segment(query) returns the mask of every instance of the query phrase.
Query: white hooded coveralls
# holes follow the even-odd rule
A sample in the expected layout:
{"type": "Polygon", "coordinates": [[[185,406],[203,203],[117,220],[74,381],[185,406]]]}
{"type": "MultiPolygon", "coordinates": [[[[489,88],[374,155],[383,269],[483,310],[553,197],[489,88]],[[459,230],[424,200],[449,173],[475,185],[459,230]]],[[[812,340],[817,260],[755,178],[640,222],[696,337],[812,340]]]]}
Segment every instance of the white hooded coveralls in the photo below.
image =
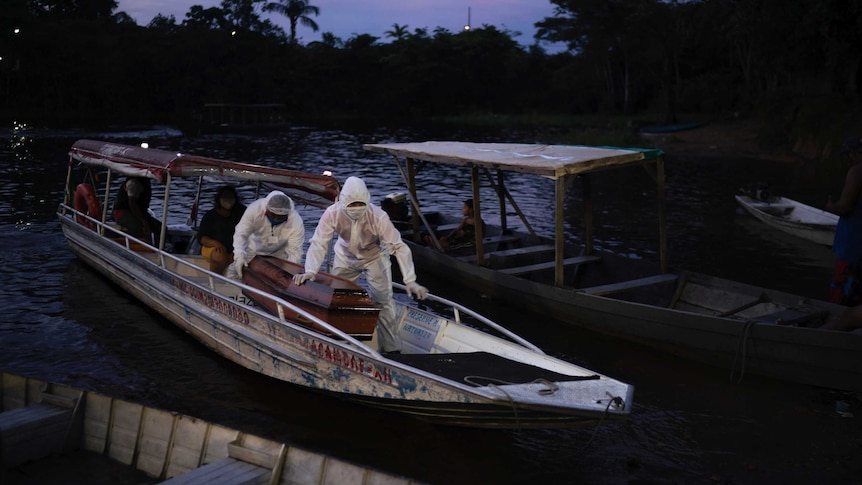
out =
{"type": "Polygon", "coordinates": [[[296,263],[301,262],[305,231],[301,216],[295,210],[293,201],[290,202],[290,212],[286,221],[278,225],[273,225],[266,216],[267,202],[276,193],[283,193],[279,191],[273,191],[265,198],[257,200],[249,205],[235,229],[233,240],[234,254],[234,259],[248,262],[256,255],[270,255],[296,263]]]}
{"type": "Polygon", "coordinates": [[[344,184],[339,197],[339,202],[328,207],[321,217],[310,241],[305,262],[305,272],[317,273],[324,261],[328,244],[335,232],[339,236],[334,248],[334,261],[332,274],[354,281],[364,274],[369,286],[369,294],[380,310],[377,327],[379,350],[385,352],[400,350],[401,346],[396,334],[390,254],[395,256],[402,274],[404,285],[415,282],[416,276],[410,249],[402,240],[399,232],[394,226],[385,212],[379,207],[371,204],[370,194],[363,180],[350,176],[344,184]],[[345,210],[352,202],[365,202],[366,211],[356,220],[351,219],[345,210]]]}

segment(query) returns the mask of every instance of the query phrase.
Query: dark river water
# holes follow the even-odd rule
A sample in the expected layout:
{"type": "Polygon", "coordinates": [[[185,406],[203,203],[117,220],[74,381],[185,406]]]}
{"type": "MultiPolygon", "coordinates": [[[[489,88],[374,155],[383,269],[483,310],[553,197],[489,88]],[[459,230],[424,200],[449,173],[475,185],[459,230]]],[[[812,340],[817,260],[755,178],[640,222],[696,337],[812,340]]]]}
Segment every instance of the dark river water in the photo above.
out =
{"type": "MultiPolygon", "coordinates": [[[[552,354],[636,385],[635,402],[630,420],[593,429],[500,431],[449,428],[364,408],[269,380],[216,356],[80,263],[66,247],[54,212],[63,195],[68,149],[77,138],[105,139],[210,156],[316,172],[329,168],[341,182],[349,175],[364,176],[375,199],[404,188],[391,159],[361,150],[364,143],[440,140],[545,142],[528,131],[471,131],[373,127],[361,129],[295,129],[282,133],[248,136],[228,135],[188,137],[165,127],[136,131],[32,130],[0,137],[0,370],[62,383],[171,410],[278,439],[430,483],[575,483],[598,484],[862,483],[862,398],[858,395],[746,376],[740,384],[731,381],[729,369],[710,368],[597,335],[544,322],[534,316],[496,309],[472,295],[459,294],[458,301],[481,309],[552,354]],[[836,414],[835,402],[848,399],[854,418],[836,414]]],[[[760,161],[667,157],[667,202],[671,265],[820,298],[825,297],[832,261],[830,249],[775,233],[740,213],[732,197],[738,189],[757,181],[771,183],[773,190],[821,208],[830,189],[836,196],[841,180],[820,182],[810,173],[786,164],[760,161]]],[[[636,257],[656,258],[655,192],[650,178],[641,168],[605,173],[593,180],[597,245],[636,257]]],[[[423,174],[429,196],[421,201],[425,207],[459,215],[462,200],[471,194],[466,173],[428,167],[423,174]]],[[[514,177],[506,183],[539,232],[551,232],[550,180],[514,177]]],[[[421,283],[446,296],[451,284],[418,275],[421,283]]],[[[578,184],[568,194],[568,204],[578,207],[578,184]]],[[[576,219],[571,219],[570,238],[581,237],[576,219]]],[[[304,208],[304,219],[313,221],[320,211],[304,208]]],[[[499,217],[490,206],[483,214],[490,222],[499,217]]]]}

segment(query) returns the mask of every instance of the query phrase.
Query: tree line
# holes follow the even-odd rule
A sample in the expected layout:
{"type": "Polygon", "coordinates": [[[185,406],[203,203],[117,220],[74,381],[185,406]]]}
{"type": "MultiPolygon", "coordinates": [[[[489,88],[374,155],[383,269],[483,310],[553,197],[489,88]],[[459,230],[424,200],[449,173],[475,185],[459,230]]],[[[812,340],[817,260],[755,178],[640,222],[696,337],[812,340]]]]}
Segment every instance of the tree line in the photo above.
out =
{"type": "Polygon", "coordinates": [[[726,113],[759,110],[770,116],[818,116],[857,105],[862,41],[862,0],[547,0],[556,8],[555,16],[536,20],[536,42],[528,47],[517,43],[518,33],[486,25],[461,32],[395,25],[381,37],[358,33],[345,40],[325,31],[320,41],[303,44],[296,39],[296,25],[314,28],[325,23],[326,13],[304,0],[223,0],[220,7],[193,6],[182,21],[161,15],[140,27],[111,0],[6,0],[0,24],[0,111],[8,116],[107,120],[119,122],[176,121],[200,109],[204,103],[283,103],[290,116],[420,118],[485,114],[568,115],[659,113],[665,122],[674,122],[680,113],[726,113]],[[290,21],[290,33],[260,16],[264,12],[283,13],[290,21]],[[565,42],[567,52],[547,53],[538,41],[565,42]]]}

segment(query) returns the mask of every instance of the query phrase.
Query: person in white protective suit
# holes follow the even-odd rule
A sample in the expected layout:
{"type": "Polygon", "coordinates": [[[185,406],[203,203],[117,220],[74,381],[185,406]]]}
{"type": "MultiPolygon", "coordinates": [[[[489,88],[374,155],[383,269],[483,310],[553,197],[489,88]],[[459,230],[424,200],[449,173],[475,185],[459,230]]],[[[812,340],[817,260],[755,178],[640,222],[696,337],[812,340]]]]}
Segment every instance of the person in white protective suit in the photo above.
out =
{"type": "Polygon", "coordinates": [[[393,298],[390,254],[395,256],[402,274],[408,295],[423,299],[427,296],[427,289],[417,283],[411,250],[402,240],[399,232],[394,226],[386,212],[379,207],[371,204],[370,194],[363,179],[350,176],[344,184],[339,197],[339,202],[328,207],[320,219],[310,242],[305,261],[305,273],[294,275],[293,282],[300,285],[314,278],[325,258],[329,241],[336,232],[339,237],[334,249],[333,274],[355,282],[363,273],[369,285],[369,294],[380,310],[377,328],[379,348],[381,352],[401,351],[401,343],[396,335],[395,308],[393,298]]]}
{"type": "Polygon", "coordinates": [[[294,209],[294,202],[281,191],[276,190],[271,192],[264,198],[251,203],[236,226],[233,239],[233,249],[234,263],[229,267],[228,276],[237,279],[241,279],[243,270],[256,255],[265,255],[277,257],[296,263],[301,262],[305,232],[302,218],[294,209]]]}

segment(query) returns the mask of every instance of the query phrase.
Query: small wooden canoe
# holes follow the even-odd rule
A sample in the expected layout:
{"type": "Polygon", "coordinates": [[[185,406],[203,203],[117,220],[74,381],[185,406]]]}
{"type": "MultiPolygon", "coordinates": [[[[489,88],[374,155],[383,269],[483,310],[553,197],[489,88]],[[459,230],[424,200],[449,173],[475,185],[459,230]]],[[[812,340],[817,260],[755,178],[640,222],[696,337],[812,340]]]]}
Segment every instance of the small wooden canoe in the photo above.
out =
{"type": "Polygon", "coordinates": [[[736,200],[746,211],[769,226],[801,238],[824,245],[831,246],[833,242],[836,227],[839,219],[837,215],[815,208],[785,197],[772,197],[764,201],[744,195],[736,195],[736,200]]]}
{"type": "MultiPolygon", "coordinates": [[[[379,311],[365,289],[349,280],[328,274],[317,274],[315,279],[302,285],[294,285],[292,279],[293,275],[304,272],[304,266],[270,256],[255,256],[243,272],[243,283],[254,288],[274,294],[294,303],[301,308],[331,324],[350,335],[363,340],[370,340],[376,326],[379,311]]],[[[278,314],[277,306],[272,300],[251,292],[243,293],[274,316],[278,314]]],[[[284,316],[289,320],[308,326],[326,334],[330,334],[326,329],[313,325],[311,321],[297,313],[284,316]]]]}

